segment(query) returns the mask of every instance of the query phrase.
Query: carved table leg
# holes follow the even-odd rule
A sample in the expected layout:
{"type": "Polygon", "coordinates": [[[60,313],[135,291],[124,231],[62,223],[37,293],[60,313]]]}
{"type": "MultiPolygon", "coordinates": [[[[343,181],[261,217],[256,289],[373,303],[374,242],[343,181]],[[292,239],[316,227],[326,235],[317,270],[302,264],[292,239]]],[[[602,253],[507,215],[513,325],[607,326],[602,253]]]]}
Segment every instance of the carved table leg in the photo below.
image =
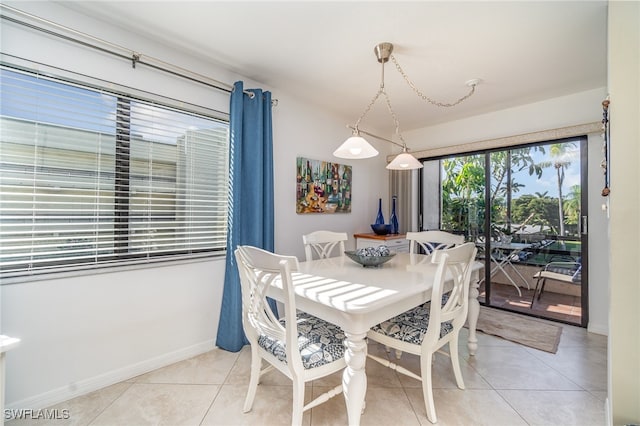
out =
{"type": "Polygon", "coordinates": [[[477,341],[476,330],[480,309],[480,304],[478,300],[479,294],[479,277],[477,272],[474,272],[471,279],[469,294],[468,324],[469,335],[468,340],[468,349],[470,355],[475,355],[478,347],[477,341]]]}
{"type": "Polygon", "coordinates": [[[364,406],[367,384],[367,380],[365,372],[365,367],[367,354],[366,333],[358,334],[351,334],[345,331],[346,339],[346,351],[345,358],[347,366],[344,371],[343,376],[343,390],[347,408],[348,422],[349,426],[358,426],[360,423],[360,417],[364,406]]]}

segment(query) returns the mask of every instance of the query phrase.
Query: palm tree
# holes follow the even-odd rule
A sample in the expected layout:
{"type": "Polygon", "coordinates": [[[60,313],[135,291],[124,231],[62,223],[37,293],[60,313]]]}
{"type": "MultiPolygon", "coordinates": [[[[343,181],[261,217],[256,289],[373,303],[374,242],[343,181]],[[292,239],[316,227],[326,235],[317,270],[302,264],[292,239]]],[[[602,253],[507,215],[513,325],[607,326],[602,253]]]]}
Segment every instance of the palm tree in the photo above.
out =
{"type": "Polygon", "coordinates": [[[575,147],[575,143],[561,143],[551,144],[549,150],[551,156],[553,160],[541,163],[540,167],[548,167],[553,166],[556,171],[556,175],[558,187],[558,204],[559,226],[559,235],[564,237],[565,233],[564,206],[563,195],[562,189],[565,177],[565,171],[571,164],[569,156],[569,148],[575,147]]]}
{"type": "Polygon", "coordinates": [[[573,225],[577,225],[579,221],[581,201],[581,185],[574,185],[570,187],[570,191],[564,204],[565,213],[567,218],[567,224],[573,225]]]}

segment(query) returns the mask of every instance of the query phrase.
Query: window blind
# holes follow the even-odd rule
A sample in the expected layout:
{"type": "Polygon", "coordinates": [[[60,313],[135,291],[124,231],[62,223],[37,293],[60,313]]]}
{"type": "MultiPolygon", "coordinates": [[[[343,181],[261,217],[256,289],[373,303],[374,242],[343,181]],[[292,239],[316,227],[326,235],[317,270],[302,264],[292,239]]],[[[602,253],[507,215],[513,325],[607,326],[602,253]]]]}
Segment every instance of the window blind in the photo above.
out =
{"type": "Polygon", "coordinates": [[[5,277],[126,263],[133,261],[167,259],[226,250],[228,176],[228,122],[157,103],[54,79],[50,77],[3,67],[0,71],[2,98],[0,109],[0,273],[5,277]]]}

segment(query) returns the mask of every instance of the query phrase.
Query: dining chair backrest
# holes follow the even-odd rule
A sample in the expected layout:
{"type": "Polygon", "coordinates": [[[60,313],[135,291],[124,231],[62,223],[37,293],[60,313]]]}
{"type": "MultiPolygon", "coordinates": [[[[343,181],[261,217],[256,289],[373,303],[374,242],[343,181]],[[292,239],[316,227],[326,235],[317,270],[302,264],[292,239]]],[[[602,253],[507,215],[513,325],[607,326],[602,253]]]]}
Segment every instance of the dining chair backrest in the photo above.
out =
{"type": "Polygon", "coordinates": [[[441,324],[450,322],[455,330],[459,330],[464,324],[467,318],[469,301],[469,292],[472,267],[477,251],[474,243],[469,242],[447,249],[434,251],[431,262],[438,265],[432,293],[432,300],[446,300],[442,298],[445,291],[445,286],[448,279],[452,279],[453,285],[451,291],[447,291],[446,303],[431,303],[429,326],[422,345],[433,346],[440,338],[441,324]]]}
{"type": "Polygon", "coordinates": [[[410,241],[410,253],[417,253],[420,246],[427,255],[434,251],[459,245],[464,243],[464,235],[458,235],[443,231],[435,230],[430,231],[412,232],[406,232],[406,239],[410,241]]]}
{"type": "Polygon", "coordinates": [[[345,248],[345,244],[344,242],[348,240],[347,234],[343,232],[335,232],[322,230],[303,235],[303,242],[305,249],[305,256],[307,261],[313,260],[315,255],[316,257],[321,259],[329,257],[343,255],[345,248]]]}
{"type": "MultiPolygon", "coordinates": [[[[295,344],[288,344],[286,349],[297,348],[296,342],[297,336],[295,316],[296,312],[295,300],[291,276],[291,272],[298,270],[298,262],[297,257],[278,255],[253,246],[239,246],[235,252],[241,284],[244,331],[251,344],[257,344],[257,340],[263,336],[277,341],[295,344]],[[291,325],[285,328],[269,305],[267,295],[269,288],[277,279],[283,287],[285,316],[286,324],[291,325]]],[[[291,360],[294,367],[299,359],[299,355],[294,357],[287,353],[287,359],[291,360]]]]}

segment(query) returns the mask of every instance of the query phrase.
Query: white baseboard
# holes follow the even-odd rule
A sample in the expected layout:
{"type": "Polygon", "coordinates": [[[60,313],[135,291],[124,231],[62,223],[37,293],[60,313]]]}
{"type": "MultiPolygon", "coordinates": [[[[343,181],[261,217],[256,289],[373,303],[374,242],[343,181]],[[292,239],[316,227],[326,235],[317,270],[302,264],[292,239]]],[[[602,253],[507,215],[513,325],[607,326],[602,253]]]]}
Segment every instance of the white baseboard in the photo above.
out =
{"type": "Polygon", "coordinates": [[[72,385],[67,385],[30,397],[14,402],[7,402],[5,409],[42,409],[123,381],[154,370],[195,356],[212,350],[215,345],[214,339],[203,342],[124,367],[76,382],[72,385]]]}
{"type": "Polygon", "coordinates": [[[603,335],[608,336],[608,326],[603,324],[594,324],[590,322],[587,327],[587,332],[603,335]]]}

